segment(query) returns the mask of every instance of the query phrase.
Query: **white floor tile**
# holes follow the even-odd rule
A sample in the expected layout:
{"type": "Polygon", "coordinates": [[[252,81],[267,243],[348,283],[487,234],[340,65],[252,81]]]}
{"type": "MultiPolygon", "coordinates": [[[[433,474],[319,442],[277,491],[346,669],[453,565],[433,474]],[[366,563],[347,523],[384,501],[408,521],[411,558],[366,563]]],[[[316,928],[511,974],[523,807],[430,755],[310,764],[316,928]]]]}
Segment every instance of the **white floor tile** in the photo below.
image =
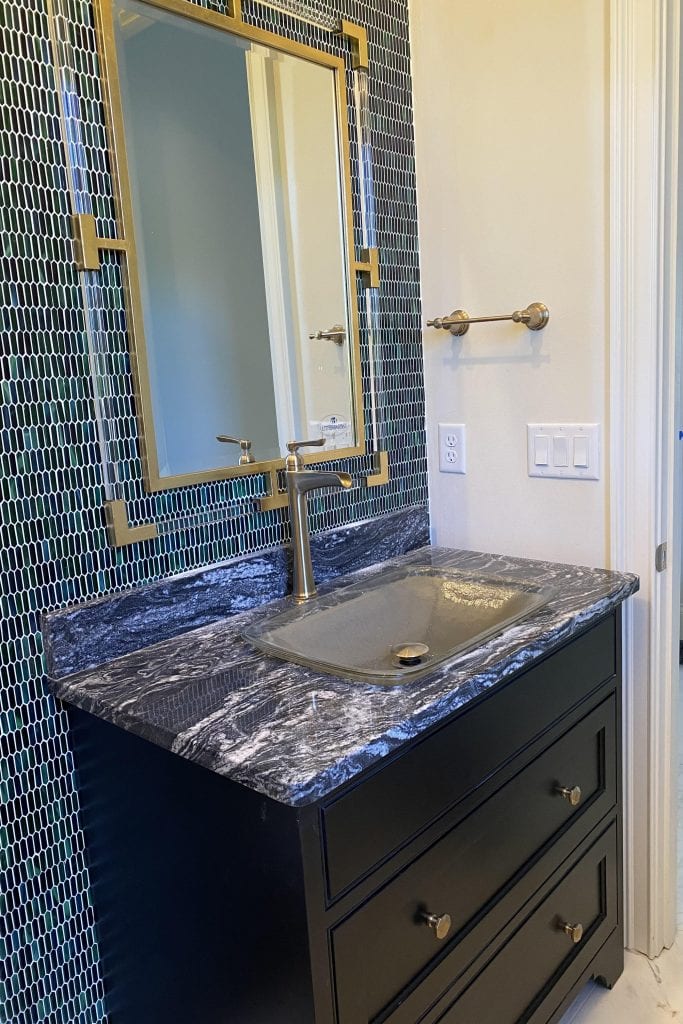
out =
{"type": "Polygon", "coordinates": [[[663,1024],[668,1021],[683,1024],[683,951],[680,938],[671,950],[666,950],[657,960],[650,960],[643,955],[627,951],[624,973],[611,992],[591,982],[562,1019],[561,1024],[663,1024]]]}

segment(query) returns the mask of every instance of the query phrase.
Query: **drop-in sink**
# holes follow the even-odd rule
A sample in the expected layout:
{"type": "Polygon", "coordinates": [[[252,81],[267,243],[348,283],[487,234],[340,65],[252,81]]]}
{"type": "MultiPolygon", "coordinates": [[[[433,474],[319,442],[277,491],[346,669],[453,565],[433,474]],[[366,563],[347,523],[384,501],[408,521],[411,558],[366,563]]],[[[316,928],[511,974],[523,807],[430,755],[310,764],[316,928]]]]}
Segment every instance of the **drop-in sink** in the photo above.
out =
{"type": "Polygon", "coordinates": [[[445,660],[481,644],[486,639],[537,611],[551,600],[554,591],[533,583],[430,567],[401,567],[364,579],[249,625],[243,637],[263,652],[291,662],[380,685],[397,685],[424,675],[445,660]]]}

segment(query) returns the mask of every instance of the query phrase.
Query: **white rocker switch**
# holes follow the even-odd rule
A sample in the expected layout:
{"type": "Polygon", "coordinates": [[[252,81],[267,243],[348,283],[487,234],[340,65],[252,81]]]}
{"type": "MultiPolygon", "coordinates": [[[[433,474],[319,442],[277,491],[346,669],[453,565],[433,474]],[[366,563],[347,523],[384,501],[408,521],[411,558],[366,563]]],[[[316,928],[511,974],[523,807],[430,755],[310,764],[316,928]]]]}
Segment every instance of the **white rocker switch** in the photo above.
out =
{"type": "Polygon", "coordinates": [[[584,435],[574,437],[573,446],[573,463],[576,468],[587,468],[589,464],[589,449],[588,438],[584,435]]]}
{"type": "Polygon", "coordinates": [[[540,466],[547,466],[549,463],[549,436],[540,434],[535,436],[535,465],[540,466]]]}
{"type": "Polygon", "coordinates": [[[528,475],[533,477],[568,478],[590,480],[598,480],[600,465],[600,425],[596,423],[580,424],[565,423],[559,424],[537,423],[527,425],[527,463],[528,475]]]}
{"type": "Polygon", "coordinates": [[[561,435],[555,435],[553,438],[553,466],[562,468],[569,466],[568,451],[568,437],[561,435]]]}

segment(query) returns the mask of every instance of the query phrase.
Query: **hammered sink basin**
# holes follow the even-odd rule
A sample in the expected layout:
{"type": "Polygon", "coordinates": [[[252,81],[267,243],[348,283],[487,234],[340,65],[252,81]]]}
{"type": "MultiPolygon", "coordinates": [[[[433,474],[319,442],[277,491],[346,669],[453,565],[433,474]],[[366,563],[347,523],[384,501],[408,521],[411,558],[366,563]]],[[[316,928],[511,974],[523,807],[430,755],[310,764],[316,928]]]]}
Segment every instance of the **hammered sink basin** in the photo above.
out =
{"type": "Polygon", "coordinates": [[[374,575],[251,623],[242,636],[262,652],[297,664],[376,685],[400,685],[431,672],[438,664],[480,645],[485,640],[538,611],[551,600],[554,592],[537,584],[446,569],[406,566],[374,575]]]}

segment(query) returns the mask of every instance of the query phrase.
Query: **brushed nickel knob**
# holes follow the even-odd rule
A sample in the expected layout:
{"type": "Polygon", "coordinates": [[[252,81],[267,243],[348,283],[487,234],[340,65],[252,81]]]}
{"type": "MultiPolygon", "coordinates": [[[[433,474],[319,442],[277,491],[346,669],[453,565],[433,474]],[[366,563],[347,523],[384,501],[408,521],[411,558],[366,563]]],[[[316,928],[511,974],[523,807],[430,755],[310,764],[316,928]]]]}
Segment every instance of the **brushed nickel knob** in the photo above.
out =
{"type": "Polygon", "coordinates": [[[582,792],[580,786],[566,787],[557,786],[555,792],[560,795],[569,802],[571,806],[575,807],[580,803],[582,796],[582,792]]]}
{"type": "Polygon", "coordinates": [[[437,939],[441,941],[446,938],[450,931],[452,923],[451,916],[447,914],[439,915],[426,913],[422,915],[425,922],[434,932],[437,939]]]}
{"type": "Polygon", "coordinates": [[[583,936],[583,927],[580,923],[573,925],[563,922],[559,924],[559,928],[566,933],[574,944],[578,944],[581,940],[583,936]]]}

